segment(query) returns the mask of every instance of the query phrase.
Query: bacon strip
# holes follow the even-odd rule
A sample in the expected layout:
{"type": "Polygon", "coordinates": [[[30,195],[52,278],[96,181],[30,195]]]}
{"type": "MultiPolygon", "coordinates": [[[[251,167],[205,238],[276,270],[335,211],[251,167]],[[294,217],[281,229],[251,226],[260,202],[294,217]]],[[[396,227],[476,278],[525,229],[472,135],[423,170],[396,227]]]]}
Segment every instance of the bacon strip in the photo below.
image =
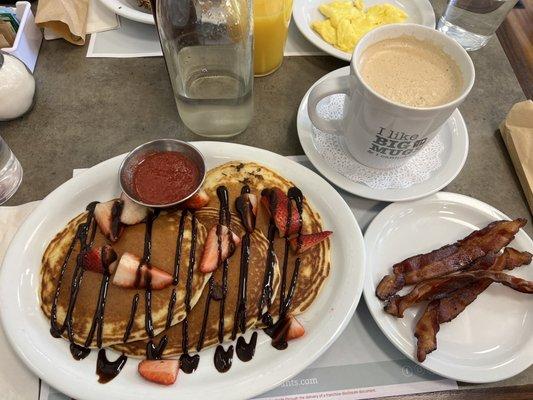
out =
{"type": "MultiPolygon", "coordinates": [[[[437,341],[436,337],[442,323],[449,322],[459,315],[464,309],[476,299],[478,295],[488,288],[493,281],[489,279],[482,279],[452,293],[447,297],[430,302],[427,307],[422,316],[417,323],[415,330],[415,336],[417,339],[417,359],[422,363],[428,354],[437,348],[437,341]]],[[[517,267],[531,263],[532,255],[527,252],[520,252],[511,248],[506,248],[503,254],[507,259],[505,263],[499,262],[495,263],[491,270],[496,271],[500,271],[504,269],[513,269],[517,267]]]]}
{"type": "Polygon", "coordinates": [[[460,270],[466,267],[477,259],[491,253],[497,253],[512,241],[518,230],[526,224],[526,219],[519,218],[512,221],[501,220],[490,223],[487,227],[473,232],[469,235],[453,244],[445,246],[431,252],[414,256],[394,265],[392,274],[386,275],[379,284],[376,290],[376,294],[381,300],[385,300],[394,295],[406,285],[413,284],[460,270]]]}
{"type": "MultiPolygon", "coordinates": [[[[411,292],[404,296],[393,296],[385,307],[386,312],[397,317],[402,317],[405,310],[422,301],[431,301],[440,299],[459,289],[463,288],[476,281],[487,279],[493,282],[500,283],[513,289],[525,293],[533,293],[533,282],[521,279],[504,273],[497,270],[475,270],[471,271],[457,273],[423,282],[415,287],[411,292]]],[[[496,263],[506,263],[514,260],[508,260],[507,252],[498,257],[496,263]]]]}

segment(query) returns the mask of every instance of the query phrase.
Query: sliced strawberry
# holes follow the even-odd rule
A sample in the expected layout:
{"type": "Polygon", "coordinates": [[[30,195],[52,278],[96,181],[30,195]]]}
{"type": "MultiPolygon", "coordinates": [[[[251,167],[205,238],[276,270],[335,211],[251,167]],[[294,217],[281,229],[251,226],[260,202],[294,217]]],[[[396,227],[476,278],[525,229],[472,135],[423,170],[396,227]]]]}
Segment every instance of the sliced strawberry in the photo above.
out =
{"type": "Polygon", "coordinates": [[[197,210],[202,208],[204,207],[209,203],[210,199],[207,193],[202,189],[200,189],[197,193],[187,200],[186,200],[184,204],[185,208],[197,210]]]}
{"type": "Polygon", "coordinates": [[[142,360],[138,365],[138,371],[141,376],[147,380],[158,384],[167,385],[172,385],[176,381],[179,370],[179,360],[169,359],[164,360],[142,360]]]}
{"type": "Polygon", "coordinates": [[[85,252],[81,253],[81,262],[84,269],[94,272],[103,274],[106,269],[112,274],[110,265],[117,259],[117,255],[111,246],[107,245],[103,245],[105,246],[92,248],[85,252]]]}
{"type": "Polygon", "coordinates": [[[288,329],[286,335],[286,340],[288,341],[299,338],[305,334],[305,330],[304,328],[301,324],[295,317],[291,316],[289,318],[290,321],[288,329]]]}
{"type": "Polygon", "coordinates": [[[111,242],[117,242],[123,227],[120,221],[120,217],[122,212],[123,204],[122,200],[116,199],[106,202],[96,204],[94,211],[94,216],[101,231],[111,242]]]}
{"type": "Polygon", "coordinates": [[[244,197],[249,200],[249,201],[252,206],[252,211],[255,217],[256,215],[257,217],[258,203],[257,196],[254,194],[250,193],[246,193],[245,195],[244,193],[244,197]]]}
{"type": "Polygon", "coordinates": [[[111,263],[110,262],[108,269],[109,267],[109,273],[112,274],[115,272],[118,264],[118,260],[116,260],[111,263]]]}
{"type": "Polygon", "coordinates": [[[154,266],[149,267],[146,263],[142,265],[140,271],[140,277],[139,282],[136,282],[137,278],[137,272],[138,268],[141,263],[141,259],[135,255],[125,252],[119,260],[113,279],[113,284],[120,287],[129,288],[145,288],[147,285],[148,277],[150,277],[151,289],[158,290],[168,287],[172,283],[173,277],[168,273],[154,266]]]}
{"type": "Polygon", "coordinates": [[[300,239],[296,238],[291,239],[290,242],[291,247],[296,253],[300,254],[306,251],[324,240],[329,237],[332,233],[332,231],[325,231],[321,232],[314,233],[301,235],[300,239]]]}
{"type": "Polygon", "coordinates": [[[122,193],[120,198],[123,202],[123,206],[122,211],[120,215],[120,222],[126,225],[133,225],[137,224],[141,222],[145,219],[149,212],[149,208],[141,205],[137,203],[132,200],[124,193],[122,193]]]}
{"type": "Polygon", "coordinates": [[[249,193],[245,193],[235,199],[235,205],[245,229],[250,233],[254,232],[257,213],[257,197],[253,194],[249,193]]]}
{"type": "Polygon", "coordinates": [[[281,237],[288,236],[298,232],[301,223],[299,214],[295,203],[292,200],[290,207],[291,215],[289,224],[288,222],[289,202],[290,201],[288,197],[281,189],[275,187],[271,189],[266,189],[262,191],[262,197],[261,201],[266,205],[272,217],[281,237]]]}
{"type": "Polygon", "coordinates": [[[209,273],[215,271],[221,261],[222,262],[228,258],[234,253],[236,245],[240,244],[241,239],[226,226],[222,225],[214,225],[209,232],[204,247],[200,264],[200,271],[204,273],[209,273]],[[219,261],[219,257],[218,245],[219,241],[217,231],[218,226],[220,229],[221,252],[219,261]],[[230,238],[230,233],[231,235],[231,241],[230,238]]]}

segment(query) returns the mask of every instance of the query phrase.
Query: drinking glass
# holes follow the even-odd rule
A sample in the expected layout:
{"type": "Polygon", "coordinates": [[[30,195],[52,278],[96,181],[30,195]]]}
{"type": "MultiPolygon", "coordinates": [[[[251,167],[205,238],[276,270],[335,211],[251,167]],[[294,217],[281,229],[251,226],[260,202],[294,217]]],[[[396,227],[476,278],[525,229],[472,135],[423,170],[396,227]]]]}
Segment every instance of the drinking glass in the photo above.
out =
{"type": "Polygon", "coordinates": [[[152,7],[178,111],[183,123],[192,131],[202,136],[213,137],[229,137],[241,133],[250,123],[253,111],[252,98],[253,75],[252,58],[253,41],[251,0],[152,0],[152,7]]]}
{"type": "Polygon", "coordinates": [[[283,59],[284,49],[287,37],[289,24],[292,12],[292,0],[254,0],[253,13],[254,11],[254,72],[255,76],[264,76],[270,74],[275,71],[281,66],[283,59]]]}
{"type": "Polygon", "coordinates": [[[6,202],[17,190],[22,180],[23,173],[21,165],[11,150],[2,138],[0,136],[0,205],[6,202]]]}
{"type": "Polygon", "coordinates": [[[508,13],[514,6],[518,0],[450,0],[448,4],[445,12],[437,24],[437,29],[453,38],[463,46],[466,50],[471,51],[477,50],[486,45],[489,40],[503,21],[508,13]]]}

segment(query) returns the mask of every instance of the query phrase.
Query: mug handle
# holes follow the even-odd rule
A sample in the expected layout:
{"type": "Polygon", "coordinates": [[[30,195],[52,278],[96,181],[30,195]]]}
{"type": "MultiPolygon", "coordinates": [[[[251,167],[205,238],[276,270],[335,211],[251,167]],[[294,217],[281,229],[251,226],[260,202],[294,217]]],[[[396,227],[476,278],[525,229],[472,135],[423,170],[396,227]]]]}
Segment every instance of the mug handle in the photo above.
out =
{"type": "Polygon", "coordinates": [[[311,91],[308,97],[308,104],[307,109],[309,117],[315,127],[324,132],[337,135],[342,135],[342,126],[343,118],[332,120],[325,119],[319,116],[316,109],[319,102],[324,98],[334,94],[342,94],[349,95],[350,89],[350,75],[344,75],[346,76],[335,77],[325,80],[314,87],[311,91]]]}

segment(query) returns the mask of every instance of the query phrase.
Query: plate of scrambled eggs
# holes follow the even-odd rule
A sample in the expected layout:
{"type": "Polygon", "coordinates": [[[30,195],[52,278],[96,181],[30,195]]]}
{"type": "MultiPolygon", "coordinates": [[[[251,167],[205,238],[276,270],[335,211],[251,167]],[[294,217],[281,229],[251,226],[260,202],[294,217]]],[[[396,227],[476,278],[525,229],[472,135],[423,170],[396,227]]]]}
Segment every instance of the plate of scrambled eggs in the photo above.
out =
{"type": "Polygon", "coordinates": [[[407,22],[419,24],[435,28],[435,15],[429,0],[294,0],[293,15],[294,21],[302,34],[315,45],[327,53],[343,60],[350,61],[354,48],[363,35],[373,29],[386,24],[407,22]]]}

